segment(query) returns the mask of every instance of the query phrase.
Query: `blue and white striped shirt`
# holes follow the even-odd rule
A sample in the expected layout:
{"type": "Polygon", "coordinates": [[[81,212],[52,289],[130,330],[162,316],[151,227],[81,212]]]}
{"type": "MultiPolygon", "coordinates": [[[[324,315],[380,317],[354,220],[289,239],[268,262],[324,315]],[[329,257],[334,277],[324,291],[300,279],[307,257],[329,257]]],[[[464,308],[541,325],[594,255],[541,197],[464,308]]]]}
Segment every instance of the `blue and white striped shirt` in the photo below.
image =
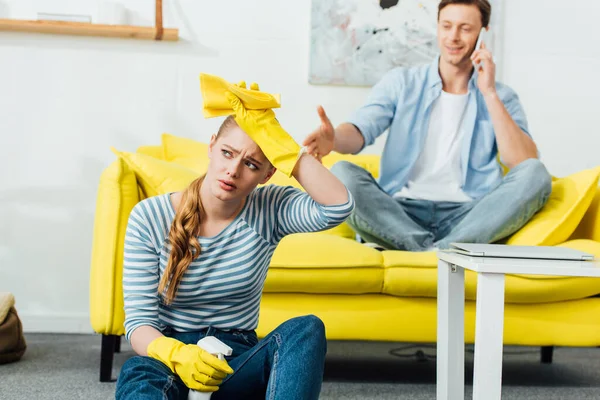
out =
{"type": "Polygon", "coordinates": [[[158,284],[166,268],[171,247],[167,239],[175,213],[168,194],[153,197],[143,200],[134,207],[130,215],[125,238],[123,282],[126,339],[130,340],[131,333],[140,326],[148,325],[162,331],[167,325],[178,331],[188,331],[197,330],[211,326],[222,329],[241,329],[248,330],[257,328],[260,301],[269,263],[279,241],[288,234],[324,230],[341,224],[353,210],[354,202],[350,195],[347,203],[334,206],[324,206],[317,203],[307,194],[295,188],[269,185],[254,190],[249,196],[241,212],[224,230],[214,237],[198,237],[201,248],[200,256],[191,263],[181,280],[176,296],[170,305],[166,305],[158,293],[158,284]]]}

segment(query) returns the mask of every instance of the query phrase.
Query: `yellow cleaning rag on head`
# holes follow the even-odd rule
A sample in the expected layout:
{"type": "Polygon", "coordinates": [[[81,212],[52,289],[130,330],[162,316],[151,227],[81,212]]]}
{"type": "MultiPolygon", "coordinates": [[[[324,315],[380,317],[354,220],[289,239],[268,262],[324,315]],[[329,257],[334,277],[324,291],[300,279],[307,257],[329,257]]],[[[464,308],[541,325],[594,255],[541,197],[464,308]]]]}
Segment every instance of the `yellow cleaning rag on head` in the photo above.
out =
{"type": "Polygon", "coordinates": [[[212,75],[200,73],[200,86],[203,99],[203,113],[206,118],[224,116],[234,114],[234,111],[226,96],[226,92],[231,92],[240,99],[244,107],[249,110],[280,108],[280,95],[267,93],[256,90],[252,90],[230,83],[219,77],[212,75]]]}
{"type": "Polygon", "coordinates": [[[201,91],[204,101],[204,115],[208,118],[233,114],[237,123],[258,145],[274,167],[290,177],[302,153],[300,146],[294,140],[281,126],[277,120],[272,108],[280,107],[279,95],[273,95],[259,91],[258,84],[253,83],[248,90],[244,81],[236,85],[227,82],[221,78],[206,74],[200,74],[201,91]]]}
{"type": "MultiPolygon", "coordinates": [[[[240,99],[232,93],[226,94],[235,112],[235,119],[238,125],[256,142],[272,165],[290,178],[295,166],[302,154],[301,148],[295,141],[281,126],[276,118],[275,114],[272,109],[252,110],[247,110],[243,105],[240,99]]],[[[258,89],[257,83],[252,85],[258,89]]]]}

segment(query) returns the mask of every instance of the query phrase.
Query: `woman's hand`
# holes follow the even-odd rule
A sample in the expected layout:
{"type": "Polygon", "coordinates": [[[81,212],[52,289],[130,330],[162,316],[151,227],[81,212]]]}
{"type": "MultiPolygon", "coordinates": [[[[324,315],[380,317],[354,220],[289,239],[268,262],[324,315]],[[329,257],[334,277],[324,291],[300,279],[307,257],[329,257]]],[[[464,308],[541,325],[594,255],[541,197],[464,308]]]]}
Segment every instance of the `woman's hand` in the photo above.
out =
{"type": "Polygon", "coordinates": [[[218,387],[226,376],[234,372],[225,360],[221,360],[194,344],[187,345],[175,339],[164,336],[161,336],[150,343],[147,350],[148,356],[158,360],[170,368],[173,373],[177,374],[186,385],[191,389],[206,392],[213,392],[218,390],[218,387]]]}

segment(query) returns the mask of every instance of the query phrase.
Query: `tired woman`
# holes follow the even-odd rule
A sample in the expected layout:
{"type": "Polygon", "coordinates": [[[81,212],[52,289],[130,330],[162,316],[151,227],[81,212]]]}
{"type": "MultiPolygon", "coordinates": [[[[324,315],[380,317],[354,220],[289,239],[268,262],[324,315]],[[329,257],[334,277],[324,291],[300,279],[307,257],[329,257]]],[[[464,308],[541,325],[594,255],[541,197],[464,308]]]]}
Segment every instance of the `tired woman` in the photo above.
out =
{"type": "Polygon", "coordinates": [[[208,156],[210,160],[207,174],[192,182],[184,191],[151,197],[138,203],[131,212],[126,233],[123,280],[124,288],[126,337],[138,355],[126,361],[120,373],[116,391],[116,399],[187,399],[189,389],[213,393],[212,399],[317,399],[320,393],[326,350],[325,328],[320,319],[314,316],[302,316],[286,321],[259,342],[256,334],[261,296],[270,260],[280,240],[287,235],[299,232],[313,232],[331,228],[343,222],[352,211],[354,203],[345,186],[316,159],[301,149],[279,125],[272,110],[247,110],[236,96],[227,94],[236,115],[227,117],[216,134],[210,140],[208,156]],[[234,353],[222,361],[195,345],[204,336],[214,336],[232,348],[234,353]],[[277,168],[295,177],[305,190],[274,185],[258,186],[267,183],[277,168]]]}

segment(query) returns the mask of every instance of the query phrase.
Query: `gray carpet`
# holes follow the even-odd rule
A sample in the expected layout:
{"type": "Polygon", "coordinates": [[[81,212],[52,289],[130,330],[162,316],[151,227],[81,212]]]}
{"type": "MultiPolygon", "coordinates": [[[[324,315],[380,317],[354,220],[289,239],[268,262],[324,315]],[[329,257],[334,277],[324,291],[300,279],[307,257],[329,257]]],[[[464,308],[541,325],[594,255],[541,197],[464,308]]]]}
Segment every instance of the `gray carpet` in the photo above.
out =
{"type": "MultiPolygon", "coordinates": [[[[435,398],[435,349],[430,346],[410,346],[394,343],[330,342],[321,399],[378,400],[393,399],[422,400],[435,398]],[[397,349],[396,355],[389,354],[391,349],[397,349]],[[420,350],[420,358],[414,355],[420,350]]],[[[26,334],[28,348],[24,358],[19,362],[0,366],[0,399],[12,400],[87,399],[113,399],[115,383],[98,383],[100,346],[100,337],[95,335],[26,334]]],[[[553,363],[549,365],[539,364],[539,348],[510,347],[505,349],[503,371],[503,399],[547,400],[600,399],[600,348],[556,348],[553,363]]],[[[133,354],[130,346],[123,342],[122,352],[115,355],[114,376],[126,359],[133,354]]],[[[467,398],[471,398],[472,353],[468,351],[466,358],[467,398]]]]}

